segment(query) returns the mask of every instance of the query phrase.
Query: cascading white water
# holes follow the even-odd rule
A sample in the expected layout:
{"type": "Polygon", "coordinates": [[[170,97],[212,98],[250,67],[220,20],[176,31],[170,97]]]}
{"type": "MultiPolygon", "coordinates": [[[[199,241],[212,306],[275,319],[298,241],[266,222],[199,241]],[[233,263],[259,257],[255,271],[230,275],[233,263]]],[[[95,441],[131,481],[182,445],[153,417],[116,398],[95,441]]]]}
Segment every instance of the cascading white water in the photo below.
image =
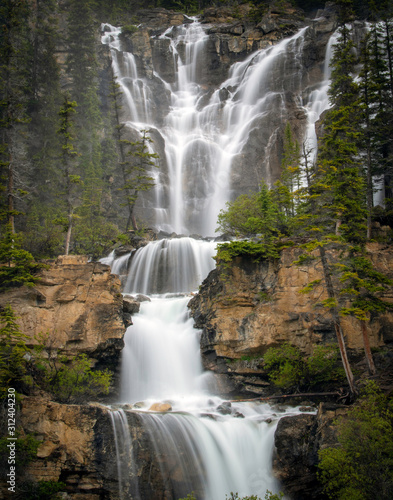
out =
{"type": "Polygon", "coordinates": [[[323,80],[310,94],[305,108],[307,115],[307,128],[304,141],[306,150],[310,152],[308,160],[310,164],[314,164],[317,154],[317,136],[315,126],[321,115],[325,111],[330,107],[328,91],[329,90],[331,73],[330,63],[333,52],[333,48],[337,40],[339,33],[335,32],[330,38],[326,47],[325,61],[323,75],[323,80]]]}
{"type": "Polygon", "coordinates": [[[261,407],[259,412],[249,409],[250,416],[242,418],[209,414],[209,417],[202,417],[190,414],[144,414],[144,420],[157,454],[162,454],[172,459],[162,462],[162,473],[166,478],[171,476],[170,468],[176,463],[181,470],[181,476],[189,479],[172,485],[175,499],[184,497],[192,491],[198,492],[198,497],[213,500],[225,499],[231,491],[238,492],[241,498],[247,495],[259,495],[263,498],[267,489],[277,491],[278,485],[271,473],[271,462],[274,436],[277,420],[271,423],[267,416],[273,412],[266,406],[266,414],[261,407]]]}
{"type": "Polygon", "coordinates": [[[169,293],[186,293],[197,289],[200,283],[214,267],[213,257],[216,245],[214,242],[199,241],[188,237],[183,238],[159,240],[139,249],[133,257],[124,291],[126,293],[142,293],[146,294],[169,293]]]}
{"type": "Polygon", "coordinates": [[[151,302],[142,302],[141,307],[141,312],[132,319],[134,324],[125,340],[126,344],[123,353],[123,360],[121,384],[121,395],[123,402],[133,402],[151,400],[166,400],[200,394],[203,389],[204,381],[199,352],[199,334],[193,327],[193,322],[187,314],[187,304],[189,297],[170,298],[153,298],[151,302]]]}
{"type": "MultiPolygon", "coordinates": [[[[301,57],[307,28],[269,48],[253,53],[244,61],[233,65],[227,78],[208,100],[201,78],[204,56],[209,38],[200,24],[195,20],[190,24],[169,29],[158,38],[168,41],[176,77],[173,83],[165,82],[158,70],[154,72],[154,77],[160,80],[166,92],[170,93],[170,104],[162,123],[158,125],[151,111],[152,95],[148,78],[139,78],[133,54],[120,51],[119,29],[105,24],[106,32],[101,40],[111,48],[114,72],[123,92],[126,124],[136,130],[158,128],[165,143],[165,161],[168,181],[165,185],[158,179],[154,199],[155,227],[166,231],[188,234],[196,233],[211,236],[215,231],[218,213],[233,196],[232,164],[242,153],[250,139],[250,134],[257,128],[266,132],[263,160],[267,177],[265,181],[270,182],[269,154],[276,145],[277,135],[284,119],[286,103],[284,96],[286,92],[299,92],[302,75],[301,57]],[[276,76],[290,72],[290,78],[283,79],[276,76]]],[[[255,188],[263,180],[257,176],[248,183],[255,188]]]]}
{"type": "MultiPolygon", "coordinates": [[[[131,460],[124,449],[133,445],[120,437],[124,434],[124,415],[129,411],[137,411],[149,438],[158,463],[168,497],[176,500],[194,491],[200,500],[223,500],[233,491],[242,496],[255,494],[264,497],[266,490],[279,492],[279,485],[271,473],[274,433],[278,420],[284,415],[297,414],[297,409],[272,409],[268,404],[246,403],[226,403],[216,394],[213,375],[203,371],[199,349],[199,331],[195,329],[187,309],[190,289],[194,280],[185,281],[180,288],[183,294],[155,295],[141,303],[141,311],[133,317],[133,325],[127,330],[122,358],[121,381],[121,401],[125,408],[136,405],[133,410],[118,412],[112,419],[117,439],[116,444],[119,463],[119,479],[128,493],[131,485],[135,490],[136,475],[127,475],[124,468],[124,460],[131,460]],[[160,413],[148,411],[153,403],[165,403],[170,405],[172,411],[160,413]]],[[[189,252],[191,238],[182,238],[166,242],[166,262],[175,263],[175,256],[183,253],[188,257],[180,259],[176,271],[180,276],[189,273],[195,255],[189,252]]],[[[163,243],[158,240],[139,250],[144,255],[138,265],[155,260],[154,255],[163,243]]],[[[214,251],[214,244],[202,241],[193,241],[194,247],[204,247],[205,261],[214,251]]],[[[146,265],[145,270],[155,282],[155,273],[160,272],[160,265],[146,265]]],[[[115,259],[112,263],[113,270],[118,266],[115,259]]],[[[125,494],[124,499],[135,497],[125,494]]]]}
{"type": "Polygon", "coordinates": [[[127,498],[131,498],[134,500],[139,500],[140,498],[138,486],[138,483],[135,479],[135,462],[132,450],[131,439],[126,415],[122,408],[118,410],[112,411],[109,414],[112,424],[115,443],[118,475],[119,487],[119,496],[120,500],[127,500],[127,498]]]}
{"type": "MultiPolygon", "coordinates": [[[[187,311],[188,294],[196,290],[198,285],[213,267],[214,243],[186,237],[154,241],[131,255],[116,259],[108,257],[113,272],[122,273],[129,269],[124,291],[134,295],[140,293],[151,295],[150,301],[142,302],[140,313],[133,317],[133,324],[127,331],[122,359],[121,398],[123,404],[135,405],[131,411],[137,411],[149,436],[159,463],[166,491],[175,499],[196,491],[200,500],[223,500],[232,490],[241,496],[254,494],[263,498],[267,489],[278,493],[279,486],[271,475],[271,459],[275,427],[281,415],[295,413],[298,409],[272,410],[271,406],[253,403],[234,403],[223,412],[221,398],[215,394],[213,376],[203,372],[199,350],[199,332],[195,329],[187,311]],[[164,402],[173,408],[169,413],[154,413],[148,410],[155,402],[164,402]]],[[[170,96],[170,105],[160,127],[160,134],[164,140],[168,182],[166,186],[158,182],[155,195],[155,224],[162,230],[188,234],[197,232],[204,235],[213,235],[219,211],[231,197],[233,166],[256,128],[265,127],[272,120],[271,109],[275,108],[275,120],[264,143],[266,171],[269,177],[269,153],[274,146],[279,126],[284,119],[285,92],[298,91],[301,79],[301,56],[307,28],[269,48],[253,53],[244,61],[233,65],[225,82],[208,99],[201,83],[201,70],[208,37],[198,21],[186,26],[171,28],[159,37],[169,45],[176,78],[170,84],[156,71],[153,78],[159,79],[170,96]],[[278,68],[281,74],[289,73],[292,78],[276,79],[278,68]]],[[[120,51],[119,29],[107,26],[103,41],[111,47],[114,71],[123,91],[127,125],[135,129],[157,127],[152,113],[149,81],[138,76],[134,56],[120,51]]],[[[311,94],[307,106],[309,121],[307,137],[313,147],[315,122],[327,105],[328,70],[325,68],[325,82],[311,94]]],[[[124,418],[113,417],[115,433],[124,433],[124,418]]],[[[124,473],[120,471],[120,483],[124,482],[124,473]]],[[[118,451],[119,462],[125,452],[118,451]]]]}

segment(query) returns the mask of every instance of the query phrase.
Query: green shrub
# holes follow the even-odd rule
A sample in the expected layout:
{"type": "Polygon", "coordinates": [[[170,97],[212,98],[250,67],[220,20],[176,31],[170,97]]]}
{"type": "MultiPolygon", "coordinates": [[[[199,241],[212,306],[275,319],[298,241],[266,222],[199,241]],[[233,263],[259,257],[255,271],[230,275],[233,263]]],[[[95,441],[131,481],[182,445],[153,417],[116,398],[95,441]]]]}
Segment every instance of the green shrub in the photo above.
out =
{"type": "Polygon", "coordinates": [[[330,499],[345,500],[390,500],[393,496],[393,400],[383,394],[374,381],[370,381],[367,385],[361,397],[345,417],[340,418],[336,424],[338,432],[339,447],[322,449],[319,453],[320,460],[318,476],[324,487],[324,491],[330,499]]]}
{"type": "Polygon", "coordinates": [[[287,343],[277,348],[269,348],[263,358],[265,368],[268,372],[270,380],[278,387],[285,389],[289,389],[306,390],[319,384],[334,381],[342,380],[344,375],[342,368],[337,366],[339,352],[337,346],[327,345],[321,345],[315,346],[311,355],[307,357],[296,347],[287,343]]]}
{"type": "Polygon", "coordinates": [[[24,498],[27,500],[53,500],[61,497],[56,494],[65,489],[66,484],[62,482],[57,482],[52,480],[48,481],[41,480],[36,483],[31,482],[25,483],[24,488],[24,498]]]}
{"type": "MultiPolygon", "coordinates": [[[[230,497],[226,496],[226,500],[263,500],[255,495],[254,495],[242,497],[240,498],[237,493],[230,492],[230,497]]],[[[264,500],[281,500],[284,496],[282,492],[277,493],[279,494],[274,494],[268,490],[267,490],[264,497],[264,500]]]]}
{"type": "MultiPolygon", "coordinates": [[[[14,441],[15,445],[15,464],[17,468],[23,467],[36,458],[38,448],[41,443],[34,435],[30,434],[21,435],[21,434],[18,430],[14,436],[18,438],[14,441]]],[[[9,450],[8,446],[10,442],[7,436],[0,438],[0,467],[4,470],[8,465],[9,450]]]]}
{"type": "Polygon", "coordinates": [[[94,398],[101,394],[108,394],[112,378],[111,373],[107,370],[102,371],[92,369],[91,362],[86,354],[82,354],[72,357],[67,357],[59,352],[49,334],[39,334],[35,339],[39,342],[34,348],[33,354],[36,371],[35,376],[35,380],[38,386],[53,394],[56,399],[63,403],[74,402],[76,403],[84,401],[88,398],[94,398]]]}
{"type": "Polygon", "coordinates": [[[271,257],[275,258],[279,256],[275,246],[251,241],[231,241],[233,242],[219,244],[217,248],[217,253],[214,259],[219,263],[229,263],[236,257],[241,256],[250,258],[254,263],[264,259],[271,257]]]}

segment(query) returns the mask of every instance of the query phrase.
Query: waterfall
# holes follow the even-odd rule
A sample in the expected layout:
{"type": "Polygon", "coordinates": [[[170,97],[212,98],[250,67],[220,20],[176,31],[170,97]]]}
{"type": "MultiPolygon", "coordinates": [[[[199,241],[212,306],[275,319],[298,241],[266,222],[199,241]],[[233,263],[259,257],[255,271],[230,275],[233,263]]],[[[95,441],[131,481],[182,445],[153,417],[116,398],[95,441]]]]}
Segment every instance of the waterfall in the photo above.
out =
{"type": "Polygon", "coordinates": [[[213,257],[216,245],[214,242],[199,241],[188,237],[183,238],[159,240],[139,249],[133,257],[124,291],[126,293],[142,293],[146,294],[169,293],[186,293],[197,289],[200,283],[214,267],[213,257]]]}
{"type": "MultiPolygon", "coordinates": [[[[210,262],[215,246],[212,242],[192,240],[188,237],[152,242],[137,251],[131,259],[127,286],[135,293],[141,289],[150,295],[141,304],[140,313],[133,315],[133,325],[126,331],[121,370],[121,409],[112,410],[112,421],[115,437],[121,493],[123,499],[139,498],[143,500],[151,498],[152,492],[144,493],[136,472],[140,467],[130,434],[126,415],[136,412],[146,435],[165,490],[165,495],[156,497],[176,500],[194,492],[199,500],[224,500],[231,491],[238,492],[240,496],[257,495],[263,498],[267,490],[277,493],[280,489],[271,471],[275,427],[283,415],[298,414],[298,408],[272,408],[269,404],[225,402],[217,393],[213,375],[203,370],[199,348],[200,331],[196,330],[186,307],[195,282],[202,278],[201,272],[207,272],[212,266],[210,262]],[[163,268],[164,278],[171,284],[173,293],[157,293],[156,283],[161,282],[156,278],[163,268]],[[171,266],[182,279],[177,282],[168,277],[167,273],[171,266]],[[167,405],[162,409],[152,410],[155,403],[167,405]],[[198,259],[205,262],[204,269],[195,265],[198,259]],[[150,277],[153,287],[145,289],[149,282],[143,274],[150,277]],[[141,271],[141,277],[132,270],[141,271]]],[[[125,269],[118,261],[124,262],[126,255],[112,260],[112,269],[125,269]]]]}
{"type": "Polygon", "coordinates": [[[123,361],[121,385],[122,389],[122,401],[135,403],[142,400],[169,400],[175,398],[198,394],[203,388],[203,381],[202,368],[199,353],[199,334],[193,327],[193,321],[187,315],[187,303],[190,297],[186,297],[158,298],[153,298],[151,302],[142,302],[140,313],[133,318],[134,325],[125,339],[126,344],[123,353],[123,361]]]}
{"type": "MultiPolygon", "coordinates": [[[[120,486],[122,498],[151,498],[138,483],[136,463],[139,455],[131,452],[135,444],[129,437],[127,416],[137,413],[154,455],[154,470],[159,470],[165,492],[156,493],[156,497],[175,500],[195,491],[198,500],[223,500],[232,491],[244,495],[264,496],[267,490],[278,492],[280,488],[270,472],[275,428],[281,416],[299,413],[298,408],[273,408],[265,404],[224,402],[215,388],[214,376],[203,370],[199,348],[200,332],[195,329],[187,309],[190,295],[214,267],[215,242],[186,236],[155,241],[118,259],[111,255],[104,261],[112,266],[112,272],[127,275],[123,292],[133,295],[144,294],[139,313],[133,316],[133,325],[126,331],[121,370],[121,410],[115,409],[112,416],[118,461],[120,486]],[[152,411],[154,403],[164,404],[167,411],[152,411]],[[124,461],[133,466],[128,474],[124,469],[124,461]],[[130,494],[130,483],[140,489],[130,494]]],[[[157,176],[157,185],[149,200],[153,213],[152,221],[158,229],[185,234],[214,235],[218,212],[236,195],[258,185],[263,170],[266,182],[274,181],[270,158],[280,132],[288,119],[287,94],[291,94],[294,105],[306,110],[307,122],[305,136],[311,148],[316,146],[315,123],[328,104],[329,67],[327,62],[322,81],[314,87],[305,106],[301,98],[302,78],[302,56],[308,27],[270,47],[251,53],[244,61],[233,64],[219,88],[206,90],[204,80],[204,59],[210,38],[201,24],[192,18],[190,24],[169,28],[151,41],[167,45],[169,52],[166,68],[154,67],[148,76],[141,73],[140,64],[133,54],[123,51],[119,36],[121,30],[106,24],[102,41],[110,47],[114,71],[123,93],[125,125],[135,131],[142,129],[154,130],[163,142],[163,168],[157,176]],[[264,134],[258,137],[258,154],[262,158],[250,179],[239,171],[239,165],[249,149],[256,131],[264,134]],[[161,103],[156,99],[157,89],[161,91],[161,103]],[[164,111],[157,119],[157,105],[164,111]]],[[[327,50],[327,61],[333,42],[333,38],[327,50]]]]}
{"type": "Polygon", "coordinates": [[[317,136],[315,126],[321,115],[325,111],[330,108],[328,92],[330,81],[331,72],[330,63],[333,52],[334,45],[337,41],[338,36],[338,32],[335,32],[330,38],[326,47],[325,60],[323,74],[323,79],[310,94],[307,103],[305,107],[307,115],[307,127],[305,137],[305,144],[306,150],[310,151],[310,156],[308,160],[311,165],[315,163],[317,152],[317,136]]]}
{"type": "Polygon", "coordinates": [[[252,53],[242,62],[236,63],[231,67],[227,79],[216,89],[209,93],[203,81],[203,61],[209,46],[209,38],[201,24],[195,20],[189,25],[172,27],[152,40],[152,44],[166,42],[171,55],[168,63],[173,65],[174,81],[166,81],[161,67],[153,68],[153,75],[140,77],[133,53],[121,51],[122,45],[119,39],[120,29],[106,24],[102,41],[110,47],[114,72],[123,94],[125,124],[136,131],[147,129],[157,131],[165,144],[160,160],[163,165],[161,171],[152,173],[158,182],[148,204],[154,215],[151,221],[158,229],[183,234],[214,235],[218,213],[226,203],[242,192],[256,189],[263,178],[269,183],[275,180],[270,163],[271,154],[277,147],[277,136],[288,118],[287,95],[293,94],[296,107],[301,108],[302,56],[307,27],[271,47],[252,53]],[[258,158],[247,179],[239,169],[239,163],[246,150],[250,150],[255,130],[259,130],[258,158]],[[159,105],[154,98],[158,91],[164,96],[169,95],[168,107],[164,106],[160,120],[151,110],[159,105]]]}
{"type": "Polygon", "coordinates": [[[138,484],[135,478],[135,462],[132,450],[131,438],[126,415],[124,411],[121,409],[109,412],[110,419],[111,419],[114,436],[115,445],[119,487],[119,496],[120,500],[126,500],[129,498],[136,500],[140,499],[138,484]]]}

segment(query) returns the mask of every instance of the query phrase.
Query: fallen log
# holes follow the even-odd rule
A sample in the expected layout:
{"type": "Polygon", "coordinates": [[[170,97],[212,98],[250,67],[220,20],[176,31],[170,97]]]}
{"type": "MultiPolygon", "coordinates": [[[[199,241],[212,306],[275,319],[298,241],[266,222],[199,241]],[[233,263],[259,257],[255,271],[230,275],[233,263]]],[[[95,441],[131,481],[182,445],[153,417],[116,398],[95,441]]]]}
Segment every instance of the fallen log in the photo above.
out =
{"type": "Polygon", "coordinates": [[[307,393],[288,394],[282,395],[276,395],[264,397],[260,397],[248,399],[241,399],[227,400],[227,402],[235,403],[238,402],[266,401],[276,399],[294,398],[305,397],[333,396],[339,396],[343,398],[347,396],[341,391],[336,391],[334,392],[307,393]]]}

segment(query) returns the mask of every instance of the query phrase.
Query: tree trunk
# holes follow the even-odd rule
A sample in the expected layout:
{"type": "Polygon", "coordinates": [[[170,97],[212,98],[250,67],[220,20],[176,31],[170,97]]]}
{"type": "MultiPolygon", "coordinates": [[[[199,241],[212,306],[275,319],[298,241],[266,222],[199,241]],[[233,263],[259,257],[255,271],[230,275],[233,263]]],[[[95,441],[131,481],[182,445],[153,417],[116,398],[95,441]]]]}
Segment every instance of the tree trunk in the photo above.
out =
{"type": "Polygon", "coordinates": [[[15,228],[14,205],[14,173],[13,169],[12,158],[10,154],[8,169],[8,180],[7,189],[8,211],[8,223],[12,234],[16,233],[15,232],[15,228]]]}
{"type": "MultiPolygon", "coordinates": [[[[347,355],[344,337],[337,307],[330,307],[330,311],[332,316],[337,339],[340,351],[342,361],[352,396],[354,396],[357,392],[354,383],[354,379],[347,355]]],[[[325,250],[323,246],[319,246],[319,250],[320,254],[324,278],[329,299],[335,299],[334,287],[332,282],[326,255],[325,250]]]]}
{"type": "Polygon", "coordinates": [[[72,227],[72,218],[70,217],[67,233],[65,243],[65,255],[68,255],[69,253],[70,243],[71,239],[72,227]]]}

